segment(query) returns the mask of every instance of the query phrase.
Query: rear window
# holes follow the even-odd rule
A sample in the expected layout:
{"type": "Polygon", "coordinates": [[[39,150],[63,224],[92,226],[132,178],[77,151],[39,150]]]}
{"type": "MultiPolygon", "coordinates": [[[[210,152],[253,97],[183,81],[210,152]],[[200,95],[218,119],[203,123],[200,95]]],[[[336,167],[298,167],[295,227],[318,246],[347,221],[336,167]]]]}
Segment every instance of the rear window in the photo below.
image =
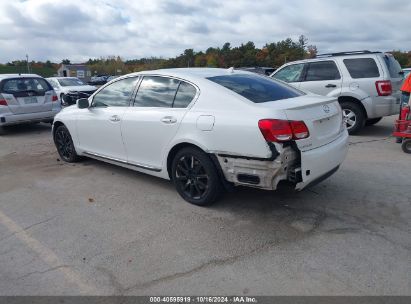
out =
{"type": "Polygon", "coordinates": [[[47,91],[52,90],[51,86],[47,82],[47,81],[41,78],[17,78],[13,79],[7,79],[2,82],[1,92],[6,93],[17,95],[25,94],[29,92],[36,96],[43,96],[47,91]]]}
{"type": "Polygon", "coordinates": [[[384,60],[386,64],[390,74],[391,79],[392,78],[400,78],[402,77],[400,73],[401,71],[401,67],[397,60],[392,56],[386,55],[384,56],[384,60]]]}
{"type": "Polygon", "coordinates": [[[258,75],[239,74],[235,75],[218,76],[206,78],[246,98],[255,103],[260,103],[285,99],[296,97],[304,95],[304,93],[289,86],[278,82],[270,78],[258,75]]]}
{"type": "Polygon", "coordinates": [[[358,58],[354,59],[344,59],[343,61],[350,75],[353,79],[368,78],[372,78],[379,77],[380,75],[377,65],[374,59],[370,58],[358,58]]]}

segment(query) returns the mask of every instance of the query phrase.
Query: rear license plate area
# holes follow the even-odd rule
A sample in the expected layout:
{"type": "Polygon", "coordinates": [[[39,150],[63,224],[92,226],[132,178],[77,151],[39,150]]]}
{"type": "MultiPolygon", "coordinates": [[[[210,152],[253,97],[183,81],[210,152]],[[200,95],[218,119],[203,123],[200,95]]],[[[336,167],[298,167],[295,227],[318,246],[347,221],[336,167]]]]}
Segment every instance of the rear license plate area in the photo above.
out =
{"type": "Polygon", "coordinates": [[[25,97],[24,99],[24,103],[27,104],[32,104],[37,103],[37,98],[35,97],[25,97]]]}

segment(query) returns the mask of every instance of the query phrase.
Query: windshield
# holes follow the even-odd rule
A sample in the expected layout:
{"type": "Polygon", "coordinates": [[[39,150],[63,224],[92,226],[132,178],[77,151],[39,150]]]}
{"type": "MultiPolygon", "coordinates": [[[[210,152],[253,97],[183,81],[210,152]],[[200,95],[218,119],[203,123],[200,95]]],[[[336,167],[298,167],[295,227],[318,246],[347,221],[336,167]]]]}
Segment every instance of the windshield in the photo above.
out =
{"type": "Polygon", "coordinates": [[[394,78],[400,78],[402,77],[400,73],[401,71],[401,67],[397,60],[391,55],[385,55],[384,58],[385,61],[389,71],[391,77],[394,78]]]}
{"type": "Polygon", "coordinates": [[[85,85],[80,79],[76,78],[61,78],[63,79],[58,79],[58,83],[59,82],[61,86],[80,86],[85,85]]]}
{"type": "Polygon", "coordinates": [[[218,76],[207,78],[208,79],[231,90],[255,103],[260,103],[285,99],[296,97],[304,95],[304,93],[285,84],[279,82],[267,77],[263,76],[248,74],[235,74],[237,75],[218,76]]]}

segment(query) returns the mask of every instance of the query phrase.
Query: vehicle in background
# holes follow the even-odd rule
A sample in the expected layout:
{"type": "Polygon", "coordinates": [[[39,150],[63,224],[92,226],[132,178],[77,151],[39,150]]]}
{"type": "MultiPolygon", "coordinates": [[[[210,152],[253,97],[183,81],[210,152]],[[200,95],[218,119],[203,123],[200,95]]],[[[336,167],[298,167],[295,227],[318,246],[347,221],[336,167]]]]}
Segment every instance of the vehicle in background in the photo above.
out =
{"type": "Polygon", "coordinates": [[[119,75],[112,75],[108,77],[107,76],[106,82],[110,82],[110,81],[119,77],[119,75]]]}
{"type": "Polygon", "coordinates": [[[62,109],[57,96],[51,85],[41,76],[34,74],[0,74],[0,127],[17,124],[39,122],[52,122],[55,115],[62,109]]]}
{"type": "Polygon", "coordinates": [[[107,83],[108,76],[109,77],[111,76],[107,75],[95,75],[97,76],[92,76],[88,84],[93,85],[102,85],[106,83],[107,83]]]}
{"type": "Polygon", "coordinates": [[[271,75],[271,77],[284,81],[299,89],[312,92],[321,95],[337,98],[343,110],[344,119],[349,133],[354,134],[362,129],[364,125],[372,125],[380,121],[383,117],[399,113],[401,96],[400,88],[403,78],[401,67],[392,54],[379,52],[361,51],[347,52],[324,54],[312,59],[290,62],[282,66],[271,75]]]}
{"type": "Polygon", "coordinates": [[[266,67],[241,67],[236,69],[241,70],[252,72],[263,75],[270,76],[274,71],[275,73],[276,68],[266,67]]]}
{"type": "Polygon", "coordinates": [[[76,162],[79,156],[87,156],[163,178],[172,180],[179,194],[190,203],[204,205],[214,202],[225,188],[240,185],[275,191],[281,182],[294,185],[295,189],[300,190],[323,180],[333,174],[344,160],[348,147],[348,135],[343,120],[341,108],[336,98],[307,94],[284,83],[261,75],[235,69],[187,68],[148,71],[130,74],[118,78],[100,88],[89,99],[79,99],[76,106],[65,108],[56,116],[53,126],[53,138],[60,157],[66,162],[76,162]]]}
{"type": "Polygon", "coordinates": [[[403,68],[402,71],[404,72],[403,77],[405,80],[411,72],[411,68],[403,68]]]}
{"type": "Polygon", "coordinates": [[[49,77],[51,78],[46,78],[53,87],[63,106],[74,104],[77,99],[90,96],[91,94],[95,92],[97,88],[93,86],[86,84],[79,79],[75,77],[49,77]],[[64,98],[65,95],[69,95],[70,98],[64,98]]]}

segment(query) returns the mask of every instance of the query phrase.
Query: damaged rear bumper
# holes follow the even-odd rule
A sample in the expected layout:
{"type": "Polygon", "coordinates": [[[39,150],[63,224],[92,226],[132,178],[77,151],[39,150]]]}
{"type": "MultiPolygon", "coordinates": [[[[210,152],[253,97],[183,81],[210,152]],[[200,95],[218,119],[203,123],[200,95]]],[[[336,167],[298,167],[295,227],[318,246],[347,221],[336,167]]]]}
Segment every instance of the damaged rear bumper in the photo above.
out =
{"type": "Polygon", "coordinates": [[[273,157],[269,159],[261,159],[249,157],[226,155],[228,154],[216,154],[216,156],[226,180],[236,185],[242,185],[269,190],[276,190],[280,181],[287,181],[296,185],[295,188],[301,190],[325,179],[334,173],[338,168],[345,158],[348,150],[348,135],[346,131],[332,142],[324,146],[307,151],[301,152],[295,144],[276,144],[275,149],[271,149],[273,153],[273,157]]]}

